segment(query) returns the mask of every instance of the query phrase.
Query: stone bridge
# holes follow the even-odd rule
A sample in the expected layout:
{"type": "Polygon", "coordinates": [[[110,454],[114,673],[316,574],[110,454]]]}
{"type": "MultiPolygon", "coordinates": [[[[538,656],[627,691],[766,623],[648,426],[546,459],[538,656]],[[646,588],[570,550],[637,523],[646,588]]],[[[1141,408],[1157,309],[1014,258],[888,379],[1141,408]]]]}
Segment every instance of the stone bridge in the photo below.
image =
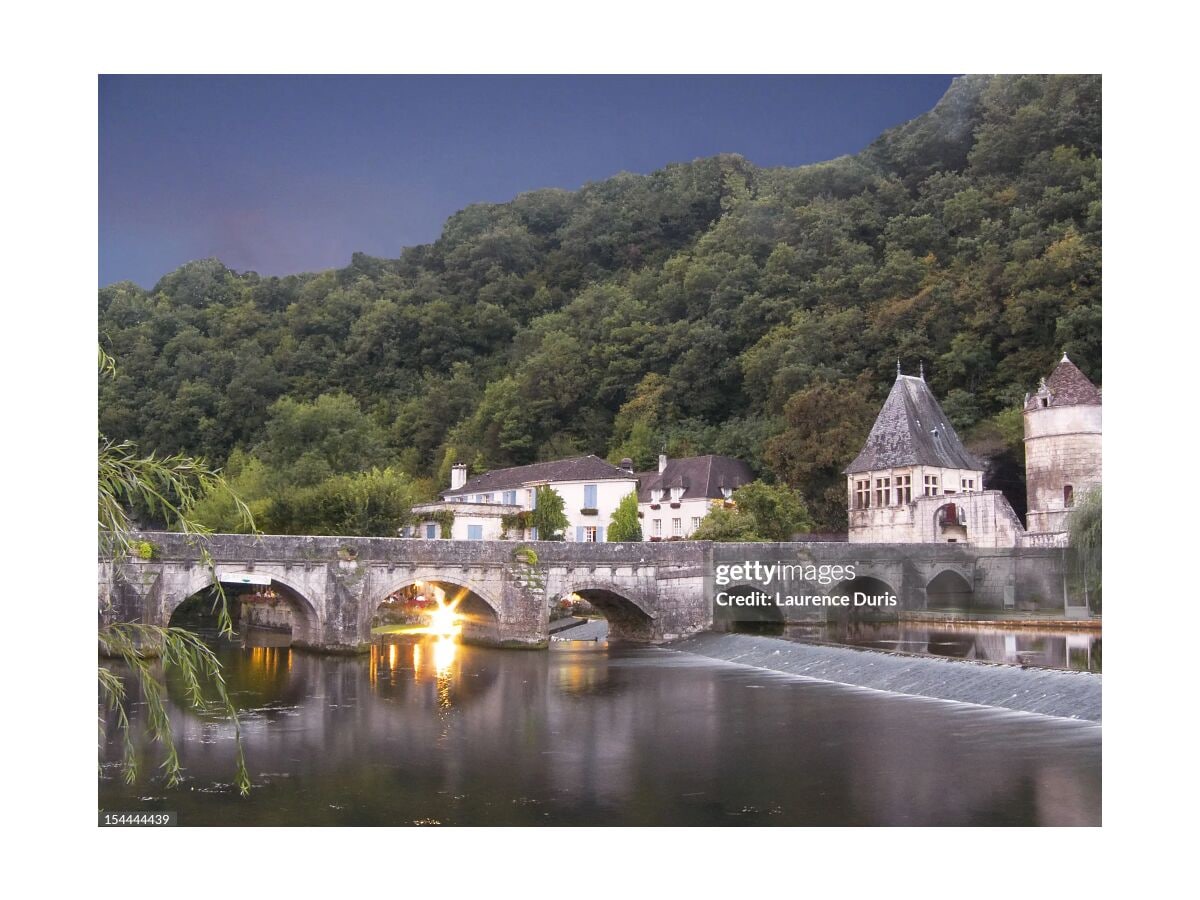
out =
{"type": "MultiPolygon", "coordinates": [[[[574,593],[606,614],[613,639],[647,642],[668,641],[713,627],[712,597],[714,560],[757,559],[855,566],[856,579],[809,589],[887,591],[899,596],[902,609],[916,610],[941,604],[1001,609],[1022,605],[1063,609],[1062,549],[977,550],[967,545],[874,545],[839,543],[713,544],[706,542],[599,543],[425,540],[393,538],[215,535],[200,543],[179,534],[153,532],[138,536],[154,548],[151,558],[99,563],[99,596],[101,621],[136,621],[165,626],[184,600],[212,586],[215,573],[225,585],[247,582],[270,585],[279,596],[278,625],[291,629],[293,643],[328,650],[358,649],[370,641],[371,622],[381,602],[396,591],[419,582],[436,582],[451,595],[464,594],[465,638],[501,646],[546,646],[550,606],[574,593]],[[536,565],[518,555],[520,547],[534,550],[536,565]]],[[[788,621],[824,617],[821,611],[787,610],[788,621]]]]}

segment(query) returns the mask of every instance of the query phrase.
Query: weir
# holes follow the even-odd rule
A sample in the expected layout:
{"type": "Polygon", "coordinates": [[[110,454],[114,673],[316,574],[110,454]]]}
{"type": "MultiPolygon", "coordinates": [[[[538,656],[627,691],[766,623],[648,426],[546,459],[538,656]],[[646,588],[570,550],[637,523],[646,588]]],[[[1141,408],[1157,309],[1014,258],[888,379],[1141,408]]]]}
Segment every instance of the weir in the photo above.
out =
{"type": "MultiPolygon", "coordinates": [[[[215,577],[242,597],[242,625],[291,631],[292,644],[331,651],[358,651],[370,645],[372,620],[383,601],[412,585],[431,581],[450,593],[463,593],[471,617],[468,637],[496,646],[537,648],[547,646],[550,607],[572,596],[582,597],[607,616],[612,639],[658,644],[733,623],[713,618],[713,572],[716,559],[775,560],[854,568],[856,578],[829,585],[807,585],[812,591],[886,591],[898,597],[898,612],[954,607],[980,611],[1064,611],[1066,552],[1058,548],[985,549],[959,544],[752,543],[673,542],[603,543],[423,540],[402,538],[259,535],[214,535],[200,541],[180,534],[147,531],[137,537],[151,549],[149,557],[99,562],[98,595],[101,622],[134,621],[166,626],[184,601],[212,587],[215,577]]],[[[821,608],[777,610],[779,622],[819,622],[831,613],[821,608]]],[[[732,584],[726,590],[753,590],[757,585],[732,584]]]]}

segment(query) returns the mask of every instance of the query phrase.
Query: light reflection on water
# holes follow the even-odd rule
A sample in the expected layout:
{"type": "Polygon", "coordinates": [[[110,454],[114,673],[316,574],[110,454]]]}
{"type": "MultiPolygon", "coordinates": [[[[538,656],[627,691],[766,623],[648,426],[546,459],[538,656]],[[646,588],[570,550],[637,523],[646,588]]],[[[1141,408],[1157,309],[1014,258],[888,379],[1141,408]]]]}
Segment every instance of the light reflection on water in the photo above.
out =
{"type": "Polygon", "coordinates": [[[718,663],[658,648],[580,643],[543,652],[493,650],[427,640],[380,643],[362,658],[326,657],[282,647],[221,647],[229,687],[241,709],[245,750],[256,787],[247,801],[237,798],[229,784],[233,769],[232,729],[172,708],[188,781],[174,791],[146,782],[127,788],[112,767],[105,768],[99,791],[102,808],[178,810],[182,824],[947,824],[1098,824],[1100,817],[1100,727],[1086,724],[850,689],[718,663]]]}

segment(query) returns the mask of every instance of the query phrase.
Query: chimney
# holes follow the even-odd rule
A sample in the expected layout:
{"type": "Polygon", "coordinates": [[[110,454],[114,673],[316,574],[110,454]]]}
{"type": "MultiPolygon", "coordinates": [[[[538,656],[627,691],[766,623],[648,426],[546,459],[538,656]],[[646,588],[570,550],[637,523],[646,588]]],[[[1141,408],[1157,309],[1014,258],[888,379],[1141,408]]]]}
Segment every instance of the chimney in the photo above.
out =
{"type": "Polygon", "coordinates": [[[467,479],[467,466],[464,464],[456,464],[452,466],[451,475],[450,490],[457,490],[464,486],[467,479]]]}
{"type": "Polygon", "coordinates": [[[664,471],[667,465],[667,455],[664,453],[659,455],[658,466],[658,470],[660,473],[664,471]]]}
{"type": "Polygon", "coordinates": [[[632,472],[633,470],[633,463],[631,458],[627,457],[620,460],[620,468],[627,471],[632,472]]]}

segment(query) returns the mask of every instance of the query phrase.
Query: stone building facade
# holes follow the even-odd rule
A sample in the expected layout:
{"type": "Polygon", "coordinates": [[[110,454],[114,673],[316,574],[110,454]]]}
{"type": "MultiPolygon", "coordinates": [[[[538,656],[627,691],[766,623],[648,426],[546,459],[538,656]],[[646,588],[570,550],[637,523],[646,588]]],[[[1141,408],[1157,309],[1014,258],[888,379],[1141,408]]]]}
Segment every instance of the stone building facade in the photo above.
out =
{"type": "Polygon", "coordinates": [[[1028,505],[1027,522],[1024,526],[1001,491],[985,489],[983,464],[965,449],[924,379],[899,373],[861,452],[846,469],[850,542],[872,543],[966,543],[985,548],[1040,547],[1065,546],[1069,510],[1088,491],[1102,482],[1101,393],[1065,355],[1053,372],[1025,402],[1024,419],[1028,505]]]}
{"type": "Polygon", "coordinates": [[[996,514],[996,497],[981,498],[977,513],[967,517],[961,497],[984,491],[982,463],[966,450],[922,375],[904,376],[897,366],[897,377],[861,451],[846,469],[850,542],[872,543],[972,542],[980,546],[997,546],[996,537],[1004,532],[991,526],[1006,523],[1006,517],[996,514]],[[969,530],[969,525],[984,526],[981,531],[969,530]]]}
{"type": "Polygon", "coordinates": [[[1090,490],[1102,482],[1102,412],[1101,393],[1065,354],[1050,377],[1042,381],[1037,391],[1026,398],[1024,413],[1027,494],[1028,500],[1027,529],[1030,534],[1049,534],[1065,532],[1070,509],[1090,490]]]}

